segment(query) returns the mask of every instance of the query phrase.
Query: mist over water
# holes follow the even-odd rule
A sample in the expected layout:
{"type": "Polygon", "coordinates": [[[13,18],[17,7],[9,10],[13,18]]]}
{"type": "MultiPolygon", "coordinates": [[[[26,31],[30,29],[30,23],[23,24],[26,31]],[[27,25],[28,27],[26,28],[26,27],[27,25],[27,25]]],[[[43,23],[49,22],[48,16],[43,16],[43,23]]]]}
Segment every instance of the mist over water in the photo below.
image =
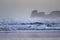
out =
{"type": "Polygon", "coordinates": [[[14,18],[23,19],[30,18],[32,10],[33,11],[34,10],[38,10],[38,12],[44,12],[48,14],[49,13],[52,11],[60,11],[60,0],[0,0],[0,18],[14,18]]]}

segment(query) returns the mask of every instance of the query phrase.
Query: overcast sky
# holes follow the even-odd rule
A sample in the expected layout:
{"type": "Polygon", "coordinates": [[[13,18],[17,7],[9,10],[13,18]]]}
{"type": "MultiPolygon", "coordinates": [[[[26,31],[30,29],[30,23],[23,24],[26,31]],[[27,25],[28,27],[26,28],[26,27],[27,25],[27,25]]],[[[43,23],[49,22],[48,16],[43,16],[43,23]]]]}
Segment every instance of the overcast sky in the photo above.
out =
{"type": "Polygon", "coordinates": [[[48,13],[52,11],[60,11],[60,0],[0,0],[0,18],[20,18],[18,19],[23,18],[30,18],[32,10],[38,10],[38,12],[43,12],[48,13]]]}

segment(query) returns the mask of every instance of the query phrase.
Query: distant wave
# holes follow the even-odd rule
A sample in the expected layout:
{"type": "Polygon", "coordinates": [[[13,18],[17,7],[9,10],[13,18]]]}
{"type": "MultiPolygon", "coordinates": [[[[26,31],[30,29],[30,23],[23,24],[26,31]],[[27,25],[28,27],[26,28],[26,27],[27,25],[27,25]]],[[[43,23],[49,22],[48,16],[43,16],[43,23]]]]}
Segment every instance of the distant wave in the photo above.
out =
{"type": "Polygon", "coordinates": [[[22,20],[9,19],[0,19],[0,31],[11,31],[24,30],[60,30],[60,20],[46,20],[34,19],[22,20]]]}

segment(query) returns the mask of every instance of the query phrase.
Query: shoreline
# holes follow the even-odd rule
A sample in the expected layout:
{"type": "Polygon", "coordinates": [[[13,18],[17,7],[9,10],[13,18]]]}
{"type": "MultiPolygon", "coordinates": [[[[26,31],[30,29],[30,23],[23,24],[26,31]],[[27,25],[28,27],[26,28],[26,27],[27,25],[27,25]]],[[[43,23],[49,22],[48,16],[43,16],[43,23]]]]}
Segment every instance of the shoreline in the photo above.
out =
{"type": "Polygon", "coordinates": [[[0,38],[60,38],[60,32],[0,32],[0,38]]]}

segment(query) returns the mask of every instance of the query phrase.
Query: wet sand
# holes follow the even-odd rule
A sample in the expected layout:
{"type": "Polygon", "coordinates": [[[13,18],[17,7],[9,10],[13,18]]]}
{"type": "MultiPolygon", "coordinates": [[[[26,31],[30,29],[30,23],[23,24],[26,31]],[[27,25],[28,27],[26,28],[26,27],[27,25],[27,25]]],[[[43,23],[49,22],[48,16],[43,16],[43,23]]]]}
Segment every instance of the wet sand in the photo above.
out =
{"type": "Polygon", "coordinates": [[[60,38],[0,38],[0,40],[60,40],[60,38]]]}
{"type": "Polygon", "coordinates": [[[0,32],[0,40],[59,40],[60,38],[60,32],[9,32],[11,33],[7,32],[0,32]]]}

